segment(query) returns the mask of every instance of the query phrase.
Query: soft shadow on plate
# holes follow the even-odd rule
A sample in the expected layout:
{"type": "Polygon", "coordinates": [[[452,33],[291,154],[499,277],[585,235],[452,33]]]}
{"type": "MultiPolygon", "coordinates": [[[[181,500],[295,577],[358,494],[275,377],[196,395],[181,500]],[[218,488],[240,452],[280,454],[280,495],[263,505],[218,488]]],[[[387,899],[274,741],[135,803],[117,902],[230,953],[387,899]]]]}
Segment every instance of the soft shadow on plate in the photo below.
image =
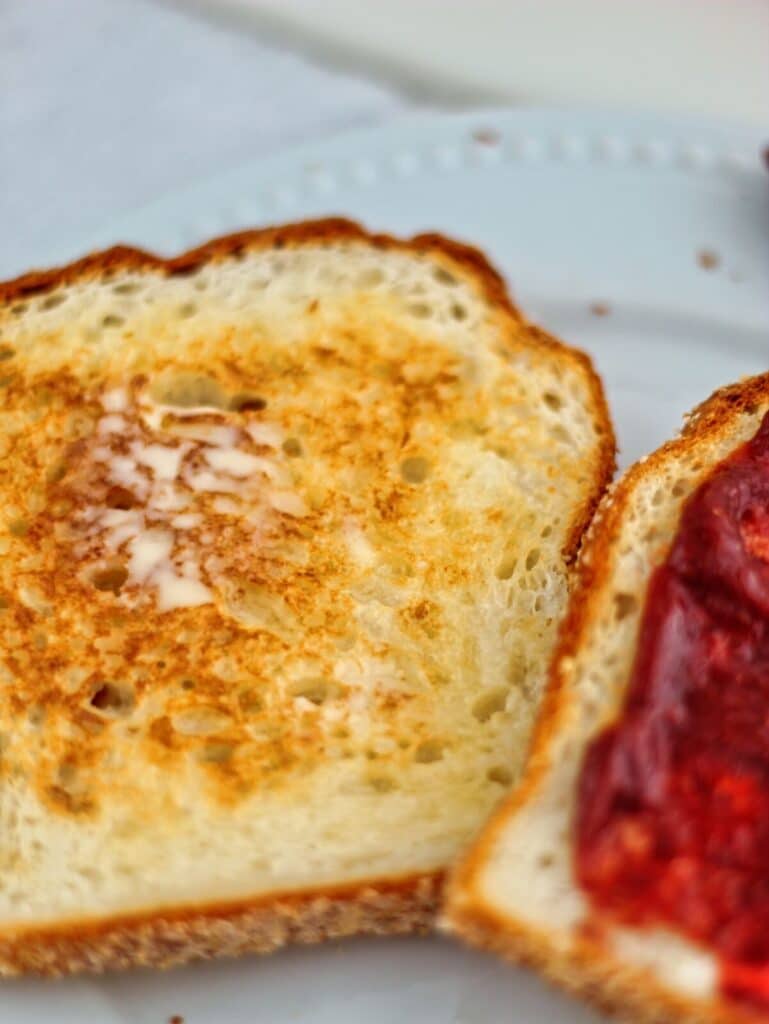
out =
{"type": "Polygon", "coordinates": [[[417,1021],[421,1024],[498,1024],[503,1020],[515,1024],[563,1024],[596,1024],[599,1018],[545,987],[537,978],[442,939],[367,939],[336,943],[312,949],[293,949],[271,957],[193,966],[165,976],[141,971],[96,982],[110,1002],[127,1010],[126,1018],[137,1024],[163,1024],[177,1014],[187,1023],[268,1024],[283,1020],[298,1024],[339,1024],[340,1019],[363,1024],[388,1024],[417,1021]]]}

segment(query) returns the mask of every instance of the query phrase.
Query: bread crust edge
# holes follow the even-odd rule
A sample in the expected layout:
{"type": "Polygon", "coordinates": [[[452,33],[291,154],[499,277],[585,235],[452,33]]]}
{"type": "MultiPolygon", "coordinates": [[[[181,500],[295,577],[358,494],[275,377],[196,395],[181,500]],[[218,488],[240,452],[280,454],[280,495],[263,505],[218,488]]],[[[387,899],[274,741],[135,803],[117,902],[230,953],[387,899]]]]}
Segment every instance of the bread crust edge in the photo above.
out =
{"type": "Polygon", "coordinates": [[[361,934],[380,935],[427,933],[433,924],[444,873],[436,872],[293,892],[271,893],[251,899],[144,911],[107,918],[27,926],[0,937],[0,975],[34,974],[53,977],[79,971],[100,972],[131,967],[171,968],[196,959],[239,956],[248,953],[270,953],[289,943],[309,944],[361,934]]]}

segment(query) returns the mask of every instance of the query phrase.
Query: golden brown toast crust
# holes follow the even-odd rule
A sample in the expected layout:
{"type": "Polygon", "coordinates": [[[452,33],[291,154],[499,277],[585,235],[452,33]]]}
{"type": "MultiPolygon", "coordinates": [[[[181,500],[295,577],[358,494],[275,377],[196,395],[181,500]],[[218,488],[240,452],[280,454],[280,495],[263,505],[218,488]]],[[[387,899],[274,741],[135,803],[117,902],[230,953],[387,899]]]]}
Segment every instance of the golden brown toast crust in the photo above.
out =
{"type": "MultiPolygon", "coordinates": [[[[397,879],[373,879],[342,887],[314,889],[243,900],[232,904],[216,904],[163,911],[158,909],[104,921],[74,921],[54,926],[34,926],[0,937],[0,974],[36,973],[54,975],[80,970],[100,970],[132,966],[170,966],[201,957],[271,951],[288,942],[312,942],[364,933],[389,934],[427,931],[433,922],[444,874],[438,870],[397,879]]],[[[355,240],[383,249],[397,249],[441,258],[472,273],[489,302],[523,325],[527,322],[509,298],[504,281],[479,251],[435,234],[423,234],[406,241],[368,232],[356,224],[342,219],[329,219],[243,232],[218,239],[169,260],[124,245],[91,255],[58,269],[32,272],[0,285],[0,302],[11,306],[25,302],[25,298],[82,280],[107,278],[121,271],[150,270],[171,276],[189,274],[204,263],[237,258],[240,254],[260,248],[355,240]]],[[[614,471],[615,442],[603,389],[588,357],[556,340],[535,326],[526,325],[531,338],[581,369],[588,381],[595,419],[602,424],[602,441],[591,484],[581,507],[575,510],[563,555],[568,563],[574,562],[585,529],[614,471]]]]}
{"type": "Polygon", "coordinates": [[[0,974],[13,975],[32,973],[44,976],[56,976],[79,971],[96,972],[142,966],[169,968],[196,959],[239,956],[248,953],[270,953],[289,943],[307,944],[362,934],[376,935],[423,934],[430,930],[438,906],[442,873],[401,879],[376,879],[356,885],[322,888],[312,891],[269,895],[258,899],[116,917],[106,921],[80,921],[49,928],[31,928],[0,939],[0,974]]]}
{"type": "Polygon", "coordinates": [[[552,660],[549,682],[532,739],[526,771],[518,786],[497,810],[467,858],[460,865],[449,882],[452,892],[469,894],[468,906],[453,905],[449,914],[449,929],[477,947],[489,950],[506,959],[536,968],[545,978],[617,1018],[647,1024],[757,1024],[767,1017],[719,998],[706,1005],[679,998],[647,972],[631,968],[614,958],[606,947],[582,937],[576,938],[568,952],[556,948],[546,930],[540,931],[505,917],[486,904],[473,884],[475,875],[509,819],[535,796],[552,763],[550,750],[553,737],[558,733],[569,697],[560,665],[578,651],[596,614],[594,595],[600,593],[611,572],[611,554],[630,496],[640,479],[655,475],[668,458],[695,451],[702,443],[728,437],[736,419],[743,414],[754,415],[759,407],[769,405],[769,372],[720,389],[690,413],[679,436],[634,465],[608,490],[586,533],[576,569],[577,579],[552,660]]]}

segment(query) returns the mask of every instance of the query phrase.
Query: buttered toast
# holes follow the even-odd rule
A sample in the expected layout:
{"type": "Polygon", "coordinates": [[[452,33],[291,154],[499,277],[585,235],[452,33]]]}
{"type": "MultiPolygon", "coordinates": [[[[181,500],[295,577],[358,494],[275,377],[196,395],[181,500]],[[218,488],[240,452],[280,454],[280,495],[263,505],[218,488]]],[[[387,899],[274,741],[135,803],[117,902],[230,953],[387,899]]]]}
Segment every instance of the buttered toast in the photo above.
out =
{"type": "Polygon", "coordinates": [[[521,763],[580,537],[613,469],[614,442],[601,387],[587,359],[528,324],[508,300],[502,281],[478,252],[430,234],[403,243],[336,220],[240,234],[167,261],[123,247],[0,286],[0,388],[0,971],[55,973],[141,964],[162,965],[362,932],[406,932],[431,925],[443,871],[514,778],[521,763]]]}

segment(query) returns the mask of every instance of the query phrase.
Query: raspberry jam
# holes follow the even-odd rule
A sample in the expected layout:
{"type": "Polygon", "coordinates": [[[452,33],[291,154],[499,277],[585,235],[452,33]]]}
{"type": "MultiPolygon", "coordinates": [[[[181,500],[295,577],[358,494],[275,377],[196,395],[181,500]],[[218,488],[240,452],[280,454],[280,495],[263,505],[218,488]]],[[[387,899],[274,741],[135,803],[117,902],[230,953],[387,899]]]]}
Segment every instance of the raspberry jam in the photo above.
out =
{"type": "Polygon", "coordinates": [[[595,907],[628,924],[670,926],[713,951],[720,961],[722,993],[769,1007],[769,413],[754,438],[721,463],[684,504],[677,535],[666,559],[650,579],[626,704],[619,720],[592,742],[581,771],[576,821],[576,872],[595,907]]]}

